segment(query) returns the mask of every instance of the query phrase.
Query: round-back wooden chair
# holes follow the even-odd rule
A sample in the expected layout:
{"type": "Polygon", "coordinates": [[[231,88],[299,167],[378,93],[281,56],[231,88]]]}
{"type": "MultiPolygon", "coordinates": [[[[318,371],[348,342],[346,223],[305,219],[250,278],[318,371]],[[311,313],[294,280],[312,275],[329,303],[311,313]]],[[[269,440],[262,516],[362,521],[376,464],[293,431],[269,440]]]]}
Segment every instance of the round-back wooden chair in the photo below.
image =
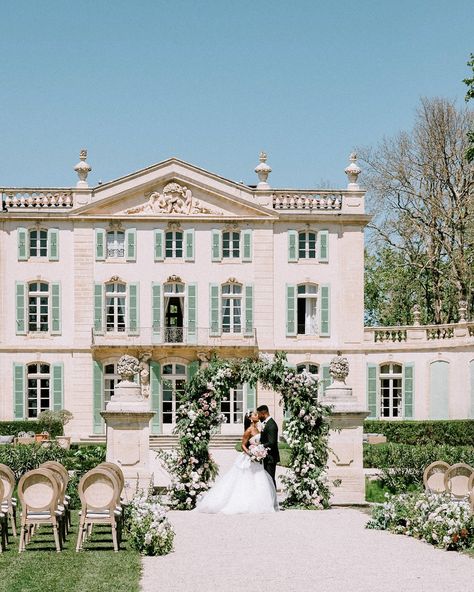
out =
{"type": "Polygon", "coordinates": [[[469,484],[471,476],[474,472],[474,468],[464,463],[457,463],[452,465],[445,475],[445,483],[447,492],[451,494],[454,498],[459,499],[468,498],[470,493],[469,484]]]}
{"type": "Polygon", "coordinates": [[[79,551],[82,547],[87,534],[88,528],[95,524],[106,524],[111,525],[113,545],[116,553],[119,549],[120,530],[121,520],[121,512],[117,507],[120,501],[120,484],[118,479],[112,471],[105,467],[99,466],[87,472],[81,479],[78,486],[78,491],[81,501],[81,505],[80,520],[76,551],[79,551]]]}
{"type": "Polygon", "coordinates": [[[59,476],[48,469],[44,468],[39,468],[27,472],[21,478],[18,485],[18,493],[22,507],[21,518],[21,529],[19,547],[19,552],[25,551],[26,543],[29,538],[32,527],[38,524],[46,523],[50,523],[53,529],[55,544],[57,553],[61,551],[60,522],[63,514],[58,507],[58,501],[60,497],[60,491],[59,476]]]}
{"type": "Polygon", "coordinates": [[[4,492],[3,496],[0,496],[0,511],[7,514],[10,518],[11,525],[13,536],[17,536],[16,527],[16,500],[13,496],[16,481],[14,472],[12,470],[9,466],[0,463],[0,480],[3,484],[4,488],[4,492]]]}
{"type": "Polygon", "coordinates": [[[64,540],[71,524],[69,502],[66,493],[67,486],[70,479],[69,474],[63,465],[55,461],[48,461],[41,464],[41,468],[45,468],[51,471],[58,480],[59,490],[59,498],[58,502],[60,509],[64,509],[64,520],[62,524],[62,535],[64,540]]]}
{"type": "MultiPolygon", "coordinates": [[[[4,549],[6,549],[8,541],[8,523],[7,514],[0,509],[0,553],[2,553],[4,549]]],[[[5,495],[5,490],[4,485],[2,480],[0,478],[0,499],[3,499],[5,495]]]]}
{"type": "Polygon", "coordinates": [[[423,475],[423,482],[425,490],[426,491],[434,493],[443,493],[446,491],[445,476],[451,465],[443,461],[436,461],[427,466],[423,475]]]}
{"type": "Polygon", "coordinates": [[[99,467],[103,467],[107,468],[115,473],[119,480],[120,485],[121,489],[120,491],[121,495],[122,495],[125,484],[124,475],[122,470],[117,464],[109,462],[103,462],[98,465],[99,467]]]}

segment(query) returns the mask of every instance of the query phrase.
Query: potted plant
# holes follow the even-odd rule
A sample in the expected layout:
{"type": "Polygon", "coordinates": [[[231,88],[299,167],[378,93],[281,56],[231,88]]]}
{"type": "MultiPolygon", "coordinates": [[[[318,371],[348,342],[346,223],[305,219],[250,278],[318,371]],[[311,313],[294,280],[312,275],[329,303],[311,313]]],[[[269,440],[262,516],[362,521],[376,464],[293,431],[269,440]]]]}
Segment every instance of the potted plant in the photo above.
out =
{"type": "Polygon", "coordinates": [[[49,410],[41,412],[38,417],[38,422],[44,426],[51,433],[55,424],[59,422],[62,426],[62,434],[57,436],[56,437],[56,443],[60,446],[67,449],[70,447],[71,438],[64,435],[64,426],[73,418],[73,414],[69,410],[64,410],[54,411],[49,410]]]}

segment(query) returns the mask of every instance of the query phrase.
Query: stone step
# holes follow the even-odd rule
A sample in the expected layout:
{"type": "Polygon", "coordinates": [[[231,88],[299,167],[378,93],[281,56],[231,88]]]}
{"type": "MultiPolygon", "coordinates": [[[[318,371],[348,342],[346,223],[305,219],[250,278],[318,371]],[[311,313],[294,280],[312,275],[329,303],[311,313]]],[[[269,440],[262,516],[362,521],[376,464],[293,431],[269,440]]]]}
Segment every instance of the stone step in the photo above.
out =
{"type": "MultiPolygon", "coordinates": [[[[149,439],[150,447],[152,449],[169,449],[177,447],[178,437],[175,435],[171,434],[169,435],[151,435],[149,439]]],[[[211,439],[210,448],[227,449],[234,449],[237,442],[239,442],[241,438],[237,435],[229,435],[217,434],[211,439]]],[[[105,444],[105,435],[90,435],[87,437],[80,439],[79,444],[105,444]]]]}

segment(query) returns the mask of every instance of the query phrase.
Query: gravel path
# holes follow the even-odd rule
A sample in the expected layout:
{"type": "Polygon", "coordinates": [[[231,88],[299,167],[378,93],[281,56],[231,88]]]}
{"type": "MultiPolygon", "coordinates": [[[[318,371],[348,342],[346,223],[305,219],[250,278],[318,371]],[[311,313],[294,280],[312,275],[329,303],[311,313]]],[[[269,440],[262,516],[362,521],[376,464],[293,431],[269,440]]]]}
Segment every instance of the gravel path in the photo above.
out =
{"type": "Polygon", "coordinates": [[[246,590],[263,592],[457,592],[470,589],[474,580],[474,560],[462,554],[438,550],[427,544],[408,537],[363,528],[369,517],[359,510],[338,508],[325,511],[283,511],[275,514],[227,516],[182,512],[170,512],[170,519],[176,531],[175,552],[165,557],[144,558],[142,588],[144,592],[238,592],[246,590]]]}

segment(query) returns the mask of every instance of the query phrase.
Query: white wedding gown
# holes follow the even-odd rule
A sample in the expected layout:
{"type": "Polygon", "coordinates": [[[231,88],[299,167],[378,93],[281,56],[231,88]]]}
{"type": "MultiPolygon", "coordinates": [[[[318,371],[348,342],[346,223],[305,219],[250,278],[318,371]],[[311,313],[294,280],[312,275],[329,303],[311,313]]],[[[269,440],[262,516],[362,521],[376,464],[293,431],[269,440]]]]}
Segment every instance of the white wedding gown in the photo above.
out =
{"type": "MultiPolygon", "coordinates": [[[[263,464],[251,460],[243,451],[238,457],[229,471],[223,476],[218,478],[212,488],[197,502],[196,511],[206,513],[240,514],[245,513],[271,513],[278,510],[278,505],[275,487],[270,476],[265,470],[263,464]]],[[[258,444],[260,440],[260,433],[249,440],[249,444],[258,444]]]]}

